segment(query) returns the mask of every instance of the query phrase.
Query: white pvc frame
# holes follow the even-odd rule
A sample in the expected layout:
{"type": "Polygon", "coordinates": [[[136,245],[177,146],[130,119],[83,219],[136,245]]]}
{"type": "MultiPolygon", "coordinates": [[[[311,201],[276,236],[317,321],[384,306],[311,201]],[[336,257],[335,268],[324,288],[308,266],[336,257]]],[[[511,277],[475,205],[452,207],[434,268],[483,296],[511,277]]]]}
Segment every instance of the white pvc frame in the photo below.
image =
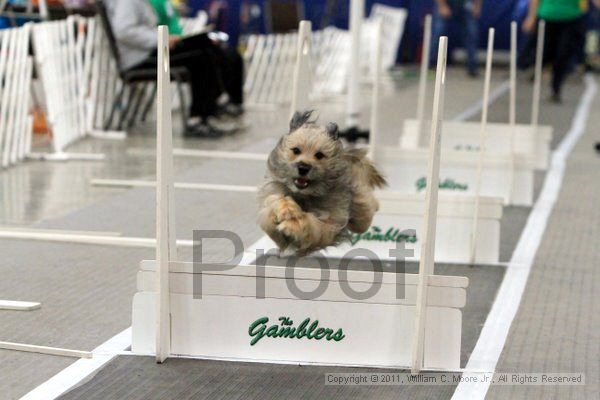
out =
{"type": "MultiPolygon", "coordinates": [[[[171,107],[168,35],[168,28],[159,26],[158,99],[157,142],[157,237],[155,273],[156,279],[156,318],[155,347],[156,361],[162,364],[170,355],[171,333],[170,274],[171,264],[176,258],[174,241],[175,237],[173,198],[174,185],[172,172],[172,142],[171,107]]],[[[438,196],[438,188],[440,157],[441,127],[443,116],[444,92],[446,72],[447,37],[440,39],[432,128],[428,180],[434,184],[428,185],[426,197],[426,228],[421,261],[419,265],[419,278],[417,288],[417,296],[413,356],[411,370],[415,373],[420,372],[423,367],[425,328],[425,318],[427,306],[427,292],[433,272],[438,196]]]]}

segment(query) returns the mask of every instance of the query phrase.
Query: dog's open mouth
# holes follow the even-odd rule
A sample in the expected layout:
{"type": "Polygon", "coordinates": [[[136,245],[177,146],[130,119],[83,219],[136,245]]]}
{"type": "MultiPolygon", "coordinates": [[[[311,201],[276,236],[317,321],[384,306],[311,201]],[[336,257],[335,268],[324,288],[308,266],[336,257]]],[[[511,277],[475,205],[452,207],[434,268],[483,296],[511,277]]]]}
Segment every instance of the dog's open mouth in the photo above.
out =
{"type": "Polygon", "coordinates": [[[310,182],[308,179],[302,178],[296,178],[294,181],[295,186],[299,189],[304,189],[308,187],[310,182]]]}

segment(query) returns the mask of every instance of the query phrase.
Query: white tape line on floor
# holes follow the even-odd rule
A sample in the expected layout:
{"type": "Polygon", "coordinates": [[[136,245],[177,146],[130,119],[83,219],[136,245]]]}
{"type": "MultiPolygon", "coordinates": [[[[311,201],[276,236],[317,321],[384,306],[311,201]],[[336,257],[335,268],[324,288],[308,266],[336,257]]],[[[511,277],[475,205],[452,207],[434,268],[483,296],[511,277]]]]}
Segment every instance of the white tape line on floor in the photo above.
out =
{"type": "MultiPolygon", "coordinates": [[[[452,117],[451,121],[465,121],[475,116],[482,111],[483,107],[483,100],[479,100],[461,113],[456,115],[452,117]]],[[[497,87],[490,93],[488,102],[490,106],[496,102],[497,100],[508,92],[510,88],[510,81],[505,81],[497,87]]]]}
{"type": "Polygon", "coordinates": [[[21,400],[50,400],[55,399],[69,390],[94,372],[98,370],[118,355],[122,351],[128,348],[131,344],[131,328],[127,328],[92,351],[93,355],[91,359],[80,359],[51,378],[21,398],[21,400]]]}
{"type": "MultiPolygon", "coordinates": [[[[551,166],[546,176],[542,191],[530,215],[511,260],[493,306],[487,318],[479,338],[466,366],[465,370],[475,370],[494,371],[507,338],[511,324],[518,310],[531,268],[538,248],[541,242],[551,213],[560,191],[567,159],[574,146],[585,131],[586,124],[593,100],[597,91],[597,85],[592,75],[585,75],[585,90],[580,100],[569,131],[553,154],[551,166]]],[[[489,388],[490,382],[470,382],[459,384],[452,398],[454,400],[469,400],[484,399],[489,388]]],[[[470,381],[466,378],[463,382],[470,381]]]]}

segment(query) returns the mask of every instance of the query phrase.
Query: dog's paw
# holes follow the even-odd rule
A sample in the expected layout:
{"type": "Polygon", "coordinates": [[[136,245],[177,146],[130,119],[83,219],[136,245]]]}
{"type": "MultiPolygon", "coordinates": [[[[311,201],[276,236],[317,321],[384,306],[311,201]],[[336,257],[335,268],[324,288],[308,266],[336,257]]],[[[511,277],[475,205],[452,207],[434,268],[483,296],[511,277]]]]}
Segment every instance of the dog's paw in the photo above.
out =
{"type": "Polygon", "coordinates": [[[285,197],[279,201],[275,210],[275,221],[280,224],[285,221],[296,219],[300,219],[303,215],[303,211],[294,200],[288,197],[285,197]]]}
{"type": "Polygon", "coordinates": [[[296,256],[298,252],[298,248],[297,247],[293,245],[289,245],[288,247],[282,250],[280,250],[279,255],[280,258],[285,258],[292,257],[296,256]]]}
{"type": "Polygon", "coordinates": [[[289,219],[280,223],[277,227],[277,229],[281,234],[290,239],[290,241],[298,243],[302,243],[304,239],[305,235],[305,230],[306,228],[303,219],[289,219]]]}

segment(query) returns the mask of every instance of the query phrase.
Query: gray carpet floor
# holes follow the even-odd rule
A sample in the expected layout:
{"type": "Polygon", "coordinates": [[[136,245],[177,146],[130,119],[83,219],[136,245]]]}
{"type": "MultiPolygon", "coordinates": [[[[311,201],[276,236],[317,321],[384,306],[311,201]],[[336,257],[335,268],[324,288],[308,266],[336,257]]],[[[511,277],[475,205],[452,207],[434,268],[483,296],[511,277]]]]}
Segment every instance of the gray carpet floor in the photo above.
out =
{"type": "Polygon", "coordinates": [[[561,372],[586,373],[586,386],[493,386],[488,394],[488,399],[599,399],[600,395],[600,254],[597,247],[600,242],[600,212],[597,201],[600,197],[600,158],[594,151],[594,143],[600,139],[600,96],[597,95],[587,124],[586,133],[575,147],[567,165],[562,188],[534,263],[519,311],[513,323],[496,371],[507,372],[561,372]]]}
{"type": "MultiPolygon", "coordinates": [[[[0,339],[90,350],[130,325],[131,297],[135,291],[135,275],[140,259],[153,258],[153,251],[106,247],[3,240],[0,244],[0,272],[4,278],[0,282],[0,292],[4,298],[42,301],[43,309],[30,313],[0,312],[0,339]]],[[[324,368],[238,364],[170,359],[166,365],[158,366],[149,358],[118,357],[90,381],[71,392],[65,398],[278,398],[301,392],[303,398],[450,398],[452,387],[431,388],[363,387],[326,387],[322,385],[324,368]]],[[[23,185],[23,207],[5,206],[1,213],[3,223],[26,224],[63,229],[117,231],[127,235],[152,237],[154,230],[154,195],[151,189],[136,189],[123,192],[112,189],[88,188],[87,179],[91,177],[151,177],[153,173],[153,158],[126,157],[126,146],[153,146],[153,141],[137,131],[125,144],[102,144],[89,140],[79,143],[73,150],[110,149],[111,161],[100,166],[80,163],[51,166],[41,163],[29,163],[0,175],[5,189],[23,185]],[[31,187],[44,186],[42,196],[31,195],[31,187]],[[51,206],[45,206],[44,198],[50,199],[51,206]]],[[[193,228],[234,230],[248,246],[261,236],[255,224],[256,204],[247,194],[226,194],[177,191],[178,238],[190,238],[193,228]]],[[[26,393],[73,362],[68,359],[0,350],[0,399],[15,399],[26,393]]],[[[464,363],[473,347],[502,277],[502,268],[454,266],[438,266],[438,273],[468,275],[472,280],[464,315],[464,363]]],[[[197,180],[224,183],[254,184],[261,178],[261,166],[245,165],[232,169],[227,163],[178,158],[175,165],[179,180],[197,180]]],[[[177,145],[189,147],[258,150],[269,144],[277,125],[286,126],[284,118],[250,113],[254,125],[249,135],[228,138],[220,142],[176,140],[177,145]]],[[[447,93],[453,93],[453,102],[447,102],[447,115],[454,116],[480,97],[480,81],[465,80],[463,71],[452,71],[447,93]]],[[[542,107],[542,120],[555,126],[558,137],[565,132],[581,88],[574,82],[567,87],[566,103],[563,107],[549,106],[542,107]]],[[[507,208],[502,224],[502,259],[509,259],[529,210],[525,208],[507,208]]],[[[401,94],[390,92],[385,105],[392,130],[403,118],[414,116],[414,86],[407,86],[401,94]]],[[[507,99],[502,98],[490,109],[490,121],[506,121],[507,99]]],[[[519,121],[527,121],[529,94],[521,90],[518,100],[526,105],[519,108],[519,121]]],[[[219,261],[224,259],[223,246],[207,247],[207,258],[219,261]]],[[[331,109],[324,117],[338,120],[343,104],[328,104],[331,109]]],[[[494,83],[499,84],[505,78],[504,72],[495,75],[494,83]]],[[[180,259],[190,259],[190,253],[180,252],[180,259]]]]}

